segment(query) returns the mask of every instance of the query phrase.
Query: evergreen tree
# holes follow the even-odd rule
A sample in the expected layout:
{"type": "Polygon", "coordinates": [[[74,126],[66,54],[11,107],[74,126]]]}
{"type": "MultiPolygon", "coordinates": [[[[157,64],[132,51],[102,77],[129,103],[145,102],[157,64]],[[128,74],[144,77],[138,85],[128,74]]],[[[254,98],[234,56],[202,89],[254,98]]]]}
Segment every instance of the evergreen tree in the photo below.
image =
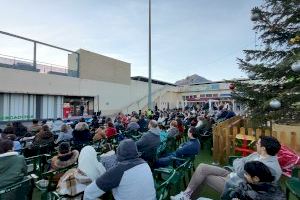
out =
{"type": "Polygon", "coordinates": [[[300,0],[264,0],[263,5],[253,8],[251,19],[254,24],[254,29],[258,34],[258,41],[260,44],[258,49],[250,50],[244,50],[245,58],[238,58],[238,62],[240,69],[246,72],[251,80],[249,81],[235,81],[234,83],[236,88],[233,92],[233,98],[244,105],[248,108],[248,112],[251,118],[260,124],[264,124],[267,121],[273,121],[287,123],[300,122],[300,73],[299,69],[300,61],[300,0]]]}

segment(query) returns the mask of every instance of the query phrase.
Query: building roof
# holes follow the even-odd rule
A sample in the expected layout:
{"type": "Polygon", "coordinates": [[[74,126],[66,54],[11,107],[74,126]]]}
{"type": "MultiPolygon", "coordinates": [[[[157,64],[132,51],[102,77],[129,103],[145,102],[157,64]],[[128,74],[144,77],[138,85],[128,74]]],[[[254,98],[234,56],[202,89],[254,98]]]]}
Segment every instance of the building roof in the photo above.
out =
{"type": "Polygon", "coordinates": [[[248,81],[250,80],[246,78],[242,78],[242,79],[226,80],[217,81],[205,82],[193,84],[191,84],[188,86],[199,85],[210,84],[221,83],[225,83],[231,81],[248,81]]]}
{"type": "MultiPolygon", "coordinates": [[[[177,86],[174,84],[170,83],[154,79],[152,79],[152,83],[154,84],[165,85],[177,86]]],[[[144,82],[148,82],[148,78],[147,77],[139,76],[135,76],[130,78],[133,80],[135,80],[144,82]]]]}

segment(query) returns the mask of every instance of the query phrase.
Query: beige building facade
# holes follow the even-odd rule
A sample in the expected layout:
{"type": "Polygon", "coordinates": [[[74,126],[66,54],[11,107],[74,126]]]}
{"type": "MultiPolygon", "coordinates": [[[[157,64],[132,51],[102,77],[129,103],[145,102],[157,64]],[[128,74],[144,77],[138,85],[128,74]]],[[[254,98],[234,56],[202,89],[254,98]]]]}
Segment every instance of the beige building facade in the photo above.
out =
{"type": "MultiPolygon", "coordinates": [[[[69,71],[65,72],[61,70],[58,73],[55,69],[43,70],[34,70],[31,65],[29,70],[23,67],[20,70],[17,65],[13,65],[8,62],[4,64],[0,62],[0,121],[27,120],[35,118],[42,119],[55,118],[59,117],[64,118],[81,115],[90,115],[101,110],[103,115],[113,115],[119,112],[130,113],[133,111],[144,110],[147,108],[147,97],[148,79],[144,77],[131,77],[131,72],[130,63],[122,61],[85,50],[81,49],[76,52],[79,53],[79,58],[69,53],[69,71]],[[79,70],[75,68],[77,62],[79,62],[79,70]],[[72,76],[69,75],[71,70],[72,76]]],[[[200,99],[202,95],[207,95],[211,94],[213,98],[216,94],[220,97],[231,93],[225,83],[212,83],[199,85],[179,87],[172,84],[157,80],[152,80],[152,105],[162,109],[181,108],[188,105],[194,100],[200,99]]]]}

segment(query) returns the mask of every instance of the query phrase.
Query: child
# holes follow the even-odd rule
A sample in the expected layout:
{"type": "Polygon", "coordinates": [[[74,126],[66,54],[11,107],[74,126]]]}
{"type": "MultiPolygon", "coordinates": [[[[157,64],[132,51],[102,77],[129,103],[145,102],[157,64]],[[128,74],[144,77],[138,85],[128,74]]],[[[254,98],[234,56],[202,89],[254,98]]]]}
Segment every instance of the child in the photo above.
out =
{"type": "Polygon", "coordinates": [[[285,196],[278,186],[274,185],[273,181],[274,177],[271,173],[269,168],[261,162],[257,161],[252,161],[246,163],[244,167],[245,173],[244,172],[245,182],[240,183],[236,188],[229,188],[226,192],[225,190],[221,198],[223,200],[231,199],[250,200],[282,200],[286,199],[285,196]]]}

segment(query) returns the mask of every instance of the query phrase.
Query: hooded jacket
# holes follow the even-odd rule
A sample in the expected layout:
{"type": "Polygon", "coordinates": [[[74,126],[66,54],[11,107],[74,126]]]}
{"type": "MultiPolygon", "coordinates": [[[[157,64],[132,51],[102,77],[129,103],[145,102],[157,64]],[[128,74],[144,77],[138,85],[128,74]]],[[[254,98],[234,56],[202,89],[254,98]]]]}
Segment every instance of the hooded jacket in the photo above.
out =
{"type": "Polygon", "coordinates": [[[0,155],[0,189],[8,185],[10,185],[20,181],[27,175],[27,166],[24,157],[20,155],[19,156],[17,152],[9,152],[1,154],[0,155]]]}
{"type": "Polygon", "coordinates": [[[138,157],[137,148],[133,140],[129,139],[124,139],[120,144],[117,150],[117,156],[118,164],[107,171],[100,177],[86,188],[84,194],[84,200],[93,200],[99,197],[106,192],[112,190],[113,195],[116,200],[131,200],[135,199],[152,200],[156,199],[156,195],[153,178],[151,170],[149,166],[145,161],[138,157]]]}
{"type": "Polygon", "coordinates": [[[234,189],[230,191],[225,195],[223,195],[221,199],[224,200],[235,198],[246,200],[284,200],[286,199],[285,195],[278,186],[273,185],[275,184],[269,183],[249,184],[243,182],[243,183],[238,184],[240,185],[234,189]]]}
{"type": "Polygon", "coordinates": [[[43,145],[51,143],[55,142],[54,141],[54,137],[52,132],[48,131],[43,131],[41,130],[35,137],[33,143],[33,145],[43,145]]]}
{"type": "Polygon", "coordinates": [[[153,162],[156,156],[157,148],[159,147],[160,143],[160,129],[158,128],[152,128],[142,136],[136,143],[136,144],[138,151],[142,153],[141,158],[149,162],[153,162]]]}

